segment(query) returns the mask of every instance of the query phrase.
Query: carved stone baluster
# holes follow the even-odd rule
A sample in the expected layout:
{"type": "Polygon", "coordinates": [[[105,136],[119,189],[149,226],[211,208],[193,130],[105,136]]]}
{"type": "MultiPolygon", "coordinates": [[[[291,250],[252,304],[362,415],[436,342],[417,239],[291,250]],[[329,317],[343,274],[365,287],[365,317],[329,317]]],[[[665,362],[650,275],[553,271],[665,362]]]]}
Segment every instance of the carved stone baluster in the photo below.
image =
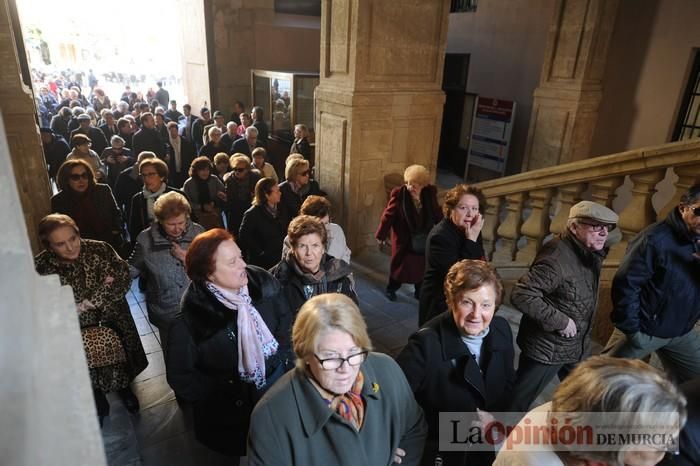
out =
{"type": "Polygon", "coordinates": [[[592,201],[596,202],[612,209],[612,203],[616,196],[615,192],[624,182],[624,177],[614,177],[612,178],[608,178],[591,181],[589,185],[591,192],[592,201]]]}
{"type": "Polygon", "coordinates": [[[523,204],[525,197],[525,193],[517,193],[506,196],[506,208],[508,212],[506,218],[502,224],[498,227],[497,232],[500,240],[500,244],[493,253],[493,263],[509,263],[513,261],[516,245],[520,235],[520,228],[522,221],[522,216],[523,204]]]}
{"type": "Polygon", "coordinates": [[[548,228],[550,221],[549,214],[553,189],[532,190],[529,194],[531,213],[521,228],[521,232],[528,243],[516,253],[516,262],[529,263],[534,259],[543,239],[549,232],[548,228]]]}
{"type": "Polygon", "coordinates": [[[580,200],[580,196],[583,190],[584,185],[580,183],[575,184],[558,187],[558,203],[559,205],[557,213],[550,223],[550,232],[553,234],[559,234],[564,232],[566,228],[566,224],[570,208],[580,200]]]}
{"type": "Polygon", "coordinates": [[[650,224],[656,221],[657,216],[653,209],[651,200],[652,196],[656,191],[655,186],[665,177],[665,169],[659,169],[630,175],[633,186],[631,190],[632,197],[630,201],[620,214],[620,219],[618,224],[622,234],[622,240],[618,243],[612,246],[608,257],[608,261],[618,261],[622,259],[625,253],[628,243],[637,233],[650,224]]]}
{"type": "Polygon", "coordinates": [[[673,171],[679,178],[675,184],[676,188],[675,194],[669,202],[659,213],[658,220],[665,219],[668,215],[680,202],[682,195],[686,193],[690,187],[697,183],[700,179],[700,165],[685,165],[673,167],[673,171]]]}
{"type": "Polygon", "coordinates": [[[485,223],[482,232],[482,237],[483,245],[486,256],[490,258],[494,250],[497,237],[496,231],[499,225],[499,215],[502,199],[501,197],[495,197],[491,198],[487,198],[487,203],[484,214],[485,218],[485,223]]]}

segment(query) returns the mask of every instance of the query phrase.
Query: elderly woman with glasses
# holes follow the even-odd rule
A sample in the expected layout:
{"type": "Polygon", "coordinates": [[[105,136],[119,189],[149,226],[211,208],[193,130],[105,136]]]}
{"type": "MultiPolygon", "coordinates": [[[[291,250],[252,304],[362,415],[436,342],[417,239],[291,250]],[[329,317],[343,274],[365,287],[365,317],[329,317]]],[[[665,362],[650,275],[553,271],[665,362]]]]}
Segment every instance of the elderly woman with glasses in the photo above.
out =
{"type": "Polygon", "coordinates": [[[165,162],[157,158],[149,158],[142,161],[139,165],[139,173],[143,181],[143,188],[131,198],[130,216],[128,224],[132,243],[134,243],[141,231],[150,226],[155,221],[154,207],[155,201],[163,194],[174,191],[179,193],[186,197],[184,192],[167,185],[166,181],[168,177],[168,167],[165,162]]]}
{"type": "Polygon", "coordinates": [[[193,404],[194,431],[197,439],[208,448],[232,457],[231,464],[238,464],[238,457],[245,455],[250,413],[260,397],[291,365],[290,342],[291,314],[279,282],[265,270],[254,266],[247,266],[231,234],[222,229],[213,229],[197,236],[188,248],[184,265],[191,282],[182,298],[181,311],[170,328],[166,362],[168,382],[179,398],[193,404]]]}
{"type": "Polygon", "coordinates": [[[107,242],[124,258],[128,257],[130,249],[126,242],[122,214],[108,185],[96,182],[95,176],[91,165],[81,158],[64,162],[57,171],[57,185],[60,191],[51,198],[51,212],[69,215],[75,222],[84,238],[107,242]]]}
{"type": "Polygon", "coordinates": [[[443,288],[445,276],[452,265],[462,259],[477,259],[486,260],[482,244],[481,230],[484,224],[483,210],[485,206],[485,198],[479,189],[465,184],[460,184],[448,191],[445,196],[443,207],[443,219],[433,227],[427,237],[425,251],[425,272],[423,278],[419,301],[419,326],[447,309],[443,288]]]}
{"type": "Polygon", "coordinates": [[[200,156],[193,160],[189,169],[189,177],[185,182],[183,186],[183,190],[190,200],[192,208],[197,214],[197,218],[205,229],[217,228],[222,226],[221,217],[221,209],[225,206],[226,196],[224,185],[219,178],[212,173],[213,167],[210,159],[204,156],[200,156]]]}
{"type": "Polygon", "coordinates": [[[303,306],[296,319],[292,333],[293,347],[297,360],[296,369],[288,373],[269,390],[254,409],[250,425],[248,458],[250,466],[295,464],[308,466],[343,465],[386,465],[394,463],[418,465],[422,453],[426,430],[423,412],[416,402],[403,374],[396,363],[388,356],[373,352],[365,323],[356,304],[345,295],[327,294],[312,299],[303,306]]]}
{"type": "Polygon", "coordinates": [[[260,177],[259,172],[251,170],[251,162],[247,155],[236,153],[230,157],[230,163],[232,171],[225,175],[226,208],[227,228],[231,233],[237,235],[240,229],[244,213],[251,207],[255,194],[255,187],[260,177]]]}
{"type": "Polygon", "coordinates": [[[440,456],[443,466],[459,465],[490,466],[495,458],[493,451],[473,452],[439,452],[439,416],[441,412],[473,413],[475,418],[482,412],[505,412],[509,405],[511,392],[515,379],[513,338],[509,324],[504,318],[494,315],[501,301],[503,285],[494,270],[484,261],[464,259],[453,265],[446,276],[444,290],[449,311],[433,318],[413,335],[397,359],[406,376],[418,402],[425,411],[429,430],[422,464],[432,466],[440,456]]]}
{"type": "Polygon", "coordinates": [[[73,147],[72,151],[66,156],[66,160],[83,160],[90,164],[97,180],[103,183],[107,178],[107,169],[97,153],[91,149],[92,142],[89,137],[81,133],[78,133],[71,136],[71,144],[73,147]]]}

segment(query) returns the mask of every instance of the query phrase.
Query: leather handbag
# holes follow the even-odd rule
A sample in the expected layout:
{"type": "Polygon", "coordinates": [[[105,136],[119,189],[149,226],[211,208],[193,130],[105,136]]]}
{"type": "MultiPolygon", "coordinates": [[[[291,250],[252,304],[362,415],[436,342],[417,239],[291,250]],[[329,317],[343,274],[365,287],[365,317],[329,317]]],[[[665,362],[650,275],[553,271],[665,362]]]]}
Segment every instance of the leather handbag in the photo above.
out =
{"type": "Polygon", "coordinates": [[[425,253],[428,233],[413,233],[411,236],[411,249],[414,253],[423,255],[425,253]]]}
{"type": "Polygon", "coordinates": [[[126,362],[126,354],[120,338],[116,331],[100,322],[96,325],[88,326],[81,329],[83,343],[89,369],[109,366],[126,362]]]}

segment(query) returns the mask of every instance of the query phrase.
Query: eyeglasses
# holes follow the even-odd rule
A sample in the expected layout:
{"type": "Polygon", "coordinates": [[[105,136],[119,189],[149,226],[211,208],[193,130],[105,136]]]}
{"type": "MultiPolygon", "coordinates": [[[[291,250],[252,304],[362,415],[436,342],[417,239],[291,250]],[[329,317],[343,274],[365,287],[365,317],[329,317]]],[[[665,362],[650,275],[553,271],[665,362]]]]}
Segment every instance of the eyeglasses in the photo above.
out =
{"type": "Polygon", "coordinates": [[[158,173],[156,172],[151,172],[147,173],[142,173],[141,176],[145,178],[149,178],[158,176],[158,173]]]}
{"type": "Polygon", "coordinates": [[[248,169],[246,168],[234,168],[233,171],[237,173],[241,173],[246,171],[248,169]]]}
{"type": "Polygon", "coordinates": [[[69,175],[69,179],[72,181],[80,181],[81,179],[88,180],[89,176],[87,172],[84,172],[80,173],[74,173],[69,175]]]}
{"type": "Polygon", "coordinates": [[[596,232],[600,232],[604,230],[608,231],[609,232],[615,228],[617,226],[614,224],[595,224],[579,221],[577,222],[580,224],[585,225],[589,227],[591,231],[596,232]]]}
{"type": "Polygon", "coordinates": [[[334,358],[320,359],[315,353],[314,356],[318,361],[321,365],[324,370],[334,370],[340,368],[345,361],[349,365],[354,367],[360,365],[364,360],[369,351],[363,351],[351,355],[346,358],[334,358]]]}
{"type": "Polygon", "coordinates": [[[303,176],[309,176],[309,172],[310,173],[307,169],[307,171],[301,172],[300,175],[303,176]]]}
{"type": "Polygon", "coordinates": [[[700,207],[696,207],[692,209],[694,216],[700,217],[700,207]]]}

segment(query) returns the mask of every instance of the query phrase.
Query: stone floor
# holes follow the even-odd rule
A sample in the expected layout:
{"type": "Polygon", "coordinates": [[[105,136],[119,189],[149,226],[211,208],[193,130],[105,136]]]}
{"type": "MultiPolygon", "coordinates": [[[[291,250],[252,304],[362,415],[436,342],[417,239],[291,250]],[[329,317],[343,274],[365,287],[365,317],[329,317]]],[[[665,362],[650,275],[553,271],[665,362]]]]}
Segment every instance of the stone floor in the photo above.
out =
{"type": "MultiPolygon", "coordinates": [[[[128,295],[131,310],[149,360],[149,367],[134,380],[133,388],[141,403],[141,412],[131,416],[116,397],[110,396],[112,414],[106,419],[102,432],[109,466],[161,466],[230,465],[230,461],[200,445],[194,438],[190,416],[178,406],[173,392],[167,384],[164,363],[157,329],[150,325],[146,315],[145,298],[134,284],[128,295]]],[[[388,274],[389,255],[373,249],[353,258],[353,269],[362,312],[366,319],[369,331],[375,350],[395,356],[402,349],[411,333],[417,330],[417,302],[413,297],[413,286],[405,285],[399,290],[397,302],[390,302],[384,296],[384,288],[388,274]]],[[[502,305],[498,312],[510,322],[515,336],[521,314],[502,305]]],[[[548,400],[556,384],[555,380],[536,402],[548,400]]],[[[241,465],[248,464],[243,458],[241,465]]]]}

